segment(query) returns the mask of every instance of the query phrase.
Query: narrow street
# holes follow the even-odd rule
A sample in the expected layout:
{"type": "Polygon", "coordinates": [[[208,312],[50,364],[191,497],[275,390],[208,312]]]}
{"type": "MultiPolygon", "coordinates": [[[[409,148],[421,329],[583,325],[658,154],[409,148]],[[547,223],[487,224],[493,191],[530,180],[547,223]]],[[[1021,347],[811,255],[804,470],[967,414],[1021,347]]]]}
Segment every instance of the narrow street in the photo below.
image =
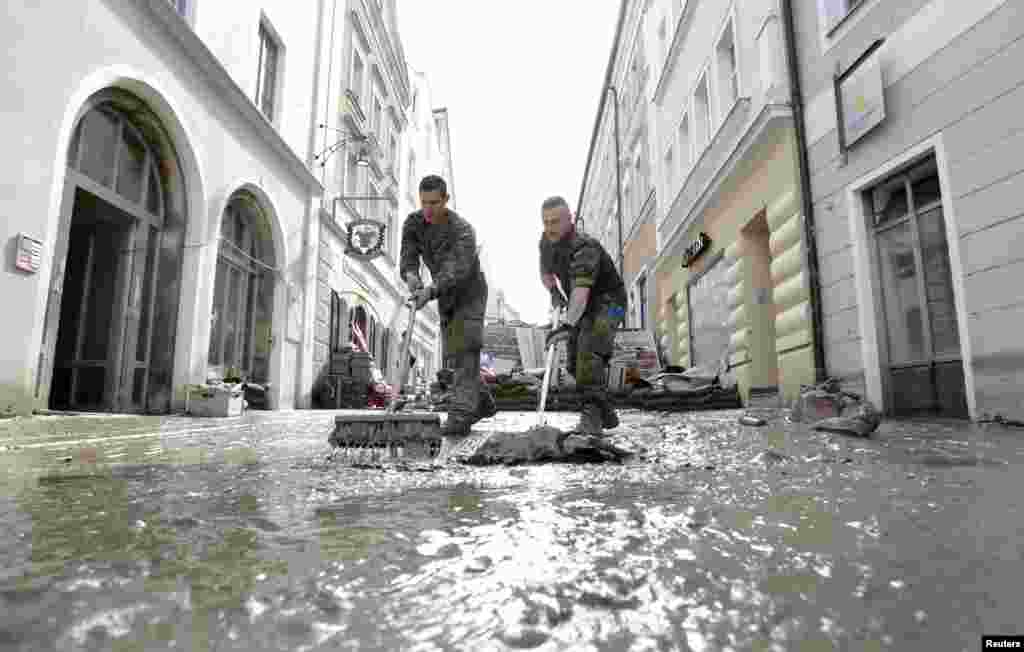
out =
{"type": "MultiPolygon", "coordinates": [[[[506,650],[922,650],[978,650],[982,633],[1019,634],[1022,561],[1021,479],[1024,457],[1019,430],[945,423],[884,423],[870,441],[819,433],[777,418],[764,427],[740,427],[737,411],[668,415],[625,413],[616,440],[645,447],[647,453],[624,465],[451,466],[426,473],[347,468],[326,458],[333,412],[256,413],[228,420],[136,417],[37,417],[0,423],[0,650],[506,650]]],[[[499,429],[533,426],[532,415],[504,413],[480,426],[499,429]]],[[[554,425],[566,427],[573,415],[555,415],[554,425]]]]}

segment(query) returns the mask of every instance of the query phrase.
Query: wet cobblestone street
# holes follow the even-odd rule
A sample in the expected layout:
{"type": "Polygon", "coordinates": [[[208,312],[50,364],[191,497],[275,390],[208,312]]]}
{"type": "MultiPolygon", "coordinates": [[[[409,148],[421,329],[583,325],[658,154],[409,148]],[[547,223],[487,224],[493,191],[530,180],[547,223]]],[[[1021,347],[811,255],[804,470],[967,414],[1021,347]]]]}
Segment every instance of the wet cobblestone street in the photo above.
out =
{"type": "MultiPolygon", "coordinates": [[[[1021,471],[1024,459],[1019,430],[945,423],[884,423],[870,441],[817,432],[777,419],[760,428],[737,425],[738,412],[651,414],[626,412],[615,438],[645,446],[647,453],[623,465],[452,466],[433,471],[406,472],[348,468],[327,459],[333,412],[250,413],[228,420],[118,417],[43,417],[0,424],[0,650],[687,650],[700,651],[978,650],[982,633],[1021,634],[1020,588],[1024,583],[1021,471]]],[[[487,428],[532,426],[532,415],[502,413],[487,428]]],[[[557,427],[573,423],[572,415],[555,415],[557,427]]]]}

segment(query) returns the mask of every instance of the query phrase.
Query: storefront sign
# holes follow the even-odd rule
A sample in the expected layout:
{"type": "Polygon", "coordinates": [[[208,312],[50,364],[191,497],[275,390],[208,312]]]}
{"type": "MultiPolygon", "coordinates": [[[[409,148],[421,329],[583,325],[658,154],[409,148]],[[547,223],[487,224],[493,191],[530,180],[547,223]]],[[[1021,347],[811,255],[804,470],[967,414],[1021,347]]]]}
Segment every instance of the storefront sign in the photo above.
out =
{"type": "Polygon", "coordinates": [[[382,250],[386,240],[386,231],[387,225],[381,222],[367,219],[359,219],[349,223],[347,227],[346,247],[345,254],[354,258],[365,261],[371,260],[383,254],[382,250]]]}
{"type": "Polygon", "coordinates": [[[15,268],[28,273],[37,273],[41,264],[42,246],[42,242],[23,234],[18,234],[15,264],[15,268]]]}
{"type": "Polygon", "coordinates": [[[689,266],[701,255],[707,250],[711,243],[711,238],[705,233],[701,232],[697,239],[693,240],[683,251],[683,258],[682,267],[685,268],[689,266]]]}
{"type": "Polygon", "coordinates": [[[846,148],[852,145],[885,119],[885,108],[879,49],[881,42],[877,42],[863,55],[837,81],[837,90],[842,115],[843,143],[846,148]]]}

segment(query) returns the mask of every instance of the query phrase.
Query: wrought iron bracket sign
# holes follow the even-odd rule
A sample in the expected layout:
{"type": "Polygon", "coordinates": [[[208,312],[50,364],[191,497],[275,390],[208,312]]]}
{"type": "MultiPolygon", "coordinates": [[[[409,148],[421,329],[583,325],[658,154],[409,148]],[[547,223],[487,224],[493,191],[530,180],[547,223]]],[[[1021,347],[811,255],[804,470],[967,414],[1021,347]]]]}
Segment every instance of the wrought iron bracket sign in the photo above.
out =
{"type": "Polygon", "coordinates": [[[688,267],[699,257],[705,252],[712,242],[711,238],[706,233],[701,232],[698,237],[688,244],[683,253],[682,268],[688,267]]]}
{"type": "Polygon", "coordinates": [[[366,261],[371,260],[383,254],[383,248],[386,241],[386,233],[387,225],[378,221],[367,219],[358,219],[348,223],[346,229],[347,233],[345,254],[356,259],[366,261]]]}

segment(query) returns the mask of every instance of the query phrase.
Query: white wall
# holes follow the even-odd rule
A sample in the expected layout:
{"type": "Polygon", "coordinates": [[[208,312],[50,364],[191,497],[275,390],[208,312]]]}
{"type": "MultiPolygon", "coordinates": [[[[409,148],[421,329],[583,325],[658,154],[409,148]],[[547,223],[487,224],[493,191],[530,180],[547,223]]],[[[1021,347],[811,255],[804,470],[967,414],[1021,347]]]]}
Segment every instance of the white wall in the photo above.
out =
{"type": "MultiPolygon", "coordinates": [[[[274,216],[278,263],[303,295],[304,281],[300,263],[304,244],[304,224],[314,189],[310,178],[296,168],[294,155],[281,154],[230,99],[235,96],[212,83],[209,77],[185,57],[181,46],[155,17],[147,3],[86,1],[72,3],[21,5],[0,23],[0,36],[17,59],[33,64],[8,67],[8,92],[0,94],[0,113],[8,137],[0,169],[4,187],[0,195],[0,235],[7,246],[20,231],[44,241],[42,269],[32,276],[15,272],[8,260],[0,277],[0,293],[10,305],[18,306],[17,317],[6,321],[0,344],[0,412],[16,404],[23,412],[31,395],[40,346],[64,176],[64,163],[74,121],[83,103],[92,93],[115,84],[144,98],[164,122],[174,140],[187,180],[189,223],[175,357],[174,387],[204,379],[216,248],[210,241],[218,231],[221,212],[230,194],[247,183],[261,192],[274,216]],[[55,57],[54,44],[64,44],[75,56],[55,57]]],[[[290,330],[285,328],[295,307],[281,291],[274,315],[275,348],[273,362],[280,406],[293,406],[301,342],[308,326],[301,321],[290,330]]],[[[308,104],[283,101],[282,123],[293,141],[303,144],[299,123],[308,117],[308,104]]],[[[298,45],[289,64],[299,91],[303,70],[312,70],[312,50],[298,45]]],[[[298,44],[310,34],[282,17],[283,38],[298,44]]],[[[315,5],[311,0],[295,5],[297,14],[315,5]]],[[[249,25],[255,36],[257,23],[249,25]]]]}

